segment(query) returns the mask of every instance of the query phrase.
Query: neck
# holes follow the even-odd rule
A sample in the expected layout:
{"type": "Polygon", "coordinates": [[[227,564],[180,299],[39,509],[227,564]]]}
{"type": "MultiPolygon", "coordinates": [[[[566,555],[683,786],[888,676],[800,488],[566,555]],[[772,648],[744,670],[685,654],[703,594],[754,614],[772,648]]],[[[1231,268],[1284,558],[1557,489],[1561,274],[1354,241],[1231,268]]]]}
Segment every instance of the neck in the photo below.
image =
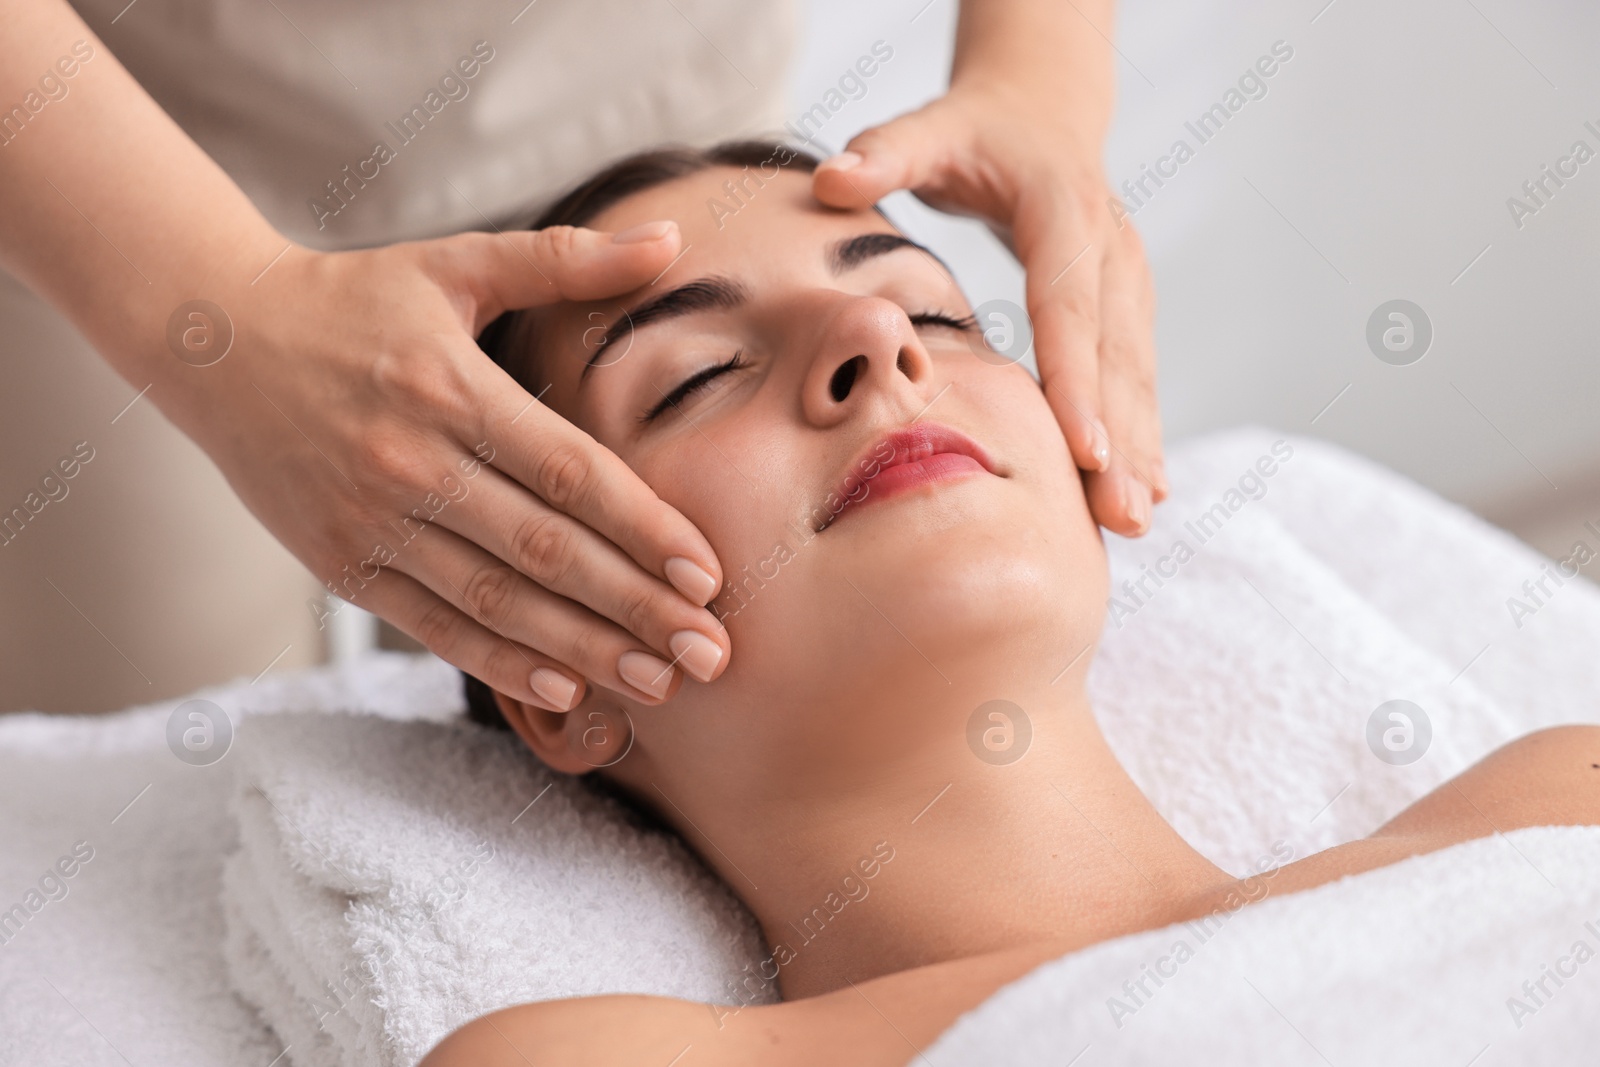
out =
{"type": "Polygon", "coordinates": [[[1032,733],[1021,759],[999,762],[1023,742],[1021,723],[1004,721],[982,717],[975,737],[968,723],[994,686],[953,683],[922,690],[892,715],[863,707],[859,721],[912,724],[896,737],[853,738],[892,759],[844,760],[849,769],[827,778],[798,774],[752,787],[749,803],[688,835],[750,907],[763,927],[783,994],[790,999],[817,994],[887,973],[1051,939],[1069,948],[1178,920],[1184,901],[1228,878],[1186,844],[1134,785],[1103,739],[1084,695],[1081,675],[1013,695],[1032,733]]]}

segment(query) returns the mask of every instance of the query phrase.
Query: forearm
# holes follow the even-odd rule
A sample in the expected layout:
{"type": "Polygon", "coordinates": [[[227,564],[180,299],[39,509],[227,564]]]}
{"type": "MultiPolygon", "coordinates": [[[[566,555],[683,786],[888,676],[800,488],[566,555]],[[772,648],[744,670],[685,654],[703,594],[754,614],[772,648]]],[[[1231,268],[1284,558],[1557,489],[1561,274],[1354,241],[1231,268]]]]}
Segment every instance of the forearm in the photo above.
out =
{"type": "MultiPolygon", "coordinates": [[[[67,316],[125,378],[140,385],[181,381],[186,367],[165,350],[166,321],[179,303],[247,283],[285,244],[229,177],[169,118],[64,0],[13,0],[0,13],[0,118],[11,118],[0,135],[0,263],[67,316]],[[40,79],[48,74],[50,95],[41,90],[40,79]]],[[[159,389],[171,403],[182,390],[159,389]]]]}
{"type": "Polygon", "coordinates": [[[1111,119],[1115,90],[1114,0],[965,0],[961,3],[951,81],[952,88],[971,87],[1020,95],[1031,109],[1042,99],[1057,102],[1061,119],[1097,151],[1111,119]]]}

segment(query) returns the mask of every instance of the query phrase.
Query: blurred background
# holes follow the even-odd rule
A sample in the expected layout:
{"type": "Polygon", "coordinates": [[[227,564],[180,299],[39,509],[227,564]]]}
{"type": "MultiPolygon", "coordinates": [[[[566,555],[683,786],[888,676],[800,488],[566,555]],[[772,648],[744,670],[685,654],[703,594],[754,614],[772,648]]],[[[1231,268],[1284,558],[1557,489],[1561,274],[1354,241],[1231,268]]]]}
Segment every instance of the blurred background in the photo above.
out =
{"type": "MultiPolygon", "coordinates": [[[[1161,405],[1169,446],[1190,435],[1247,422],[1326,438],[1396,469],[1552,554],[1563,554],[1600,513],[1600,373],[1591,308],[1600,278],[1600,157],[1532,200],[1524,189],[1581,142],[1600,154],[1600,6],[1575,0],[1295,0],[1127,0],[1116,28],[1119,103],[1104,162],[1113,187],[1138,180],[1182,139],[1194,155],[1126,203],[1156,274],[1161,405]],[[1368,341],[1369,319],[1393,299],[1413,303],[1432,332],[1425,354],[1402,365],[1380,359],[1368,341]],[[1276,46],[1279,63],[1264,87],[1203,143],[1189,127],[1276,46]],[[1513,216],[1511,197],[1538,210],[1513,216]]],[[[231,499],[207,459],[145,402],[123,409],[134,393],[61,322],[24,323],[40,359],[82,361],[85,386],[64,397],[30,386],[30,366],[0,367],[0,414],[11,438],[40,442],[35,454],[0,457],[0,500],[8,508],[93,425],[95,455],[72,489],[72,506],[44,510],[30,535],[0,549],[0,710],[98,711],[160,700],[206,684],[409,642],[351,607],[320,633],[306,604],[321,588],[231,499]],[[108,558],[158,540],[192,556],[196,580],[174,586],[108,558]],[[83,568],[46,574],[38,544],[49,539],[54,556],[78,547],[83,568]],[[195,634],[176,649],[162,624],[177,617],[195,634]]],[[[838,150],[856,133],[937,96],[948,72],[956,10],[953,0],[802,3],[803,41],[788,87],[791,115],[807,112],[877,40],[893,48],[893,58],[813,136],[821,149],[838,150]]],[[[981,224],[938,216],[902,193],[887,204],[893,218],[953,264],[972,300],[1023,299],[1021,270],[981,224]]],[[[17,328],[18,284],[0,274],[0,323],[17,328]]]]}

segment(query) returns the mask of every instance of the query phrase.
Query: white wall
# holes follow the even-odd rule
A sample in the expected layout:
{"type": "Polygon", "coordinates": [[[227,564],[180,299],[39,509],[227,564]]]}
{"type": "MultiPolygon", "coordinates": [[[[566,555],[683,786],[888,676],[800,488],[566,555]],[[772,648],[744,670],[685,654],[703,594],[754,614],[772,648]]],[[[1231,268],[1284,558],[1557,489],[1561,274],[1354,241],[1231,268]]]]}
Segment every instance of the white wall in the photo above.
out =
{"type": "MultiPolygon", "coordinates": [[[[1248,103],[1137,212],[1156,276],[1162,408],[1169,439],[1247,420],[1329,438],[1380,460],[1447,495],[1511,524],[1533,513],[1600,516],[1600,374],[1592,312],[1600,279],[1600,155],[1517,229],[1505,201],[1581,139],[1600,154],[1600,91],[1600,5],[1574,0],[1346,0],[1294,3],[1131,0],[1119,15],[1119,110],[1105,158],[1113,183],[1136,177],[1180,136],[1199,144],[1184,128],[1279,39],[1295,52],[1267,83],[1267,96],[1248,103]],[[1379,362],[1364,340],[1368,317],[1379,304],[1398,296],[1424,308],[1435,335],[1426,357],[1407,367],[1379,362]],[[1348,384],[1338,403],[1311,421],[1348,384]]],[[[924,0],[869,5],[815,0],[792,99],[803,109],[877,38],[895,47],[895,58],[822,133],[836,147],[860,129],[938,93],[948,66],[955,0],[936,0],[913,22],[924,0]]],[[[972,298],[1020,297],[1020,272],[980,225],[937,218],[916,205],[896,217],[958,263],[972,298]]]]}

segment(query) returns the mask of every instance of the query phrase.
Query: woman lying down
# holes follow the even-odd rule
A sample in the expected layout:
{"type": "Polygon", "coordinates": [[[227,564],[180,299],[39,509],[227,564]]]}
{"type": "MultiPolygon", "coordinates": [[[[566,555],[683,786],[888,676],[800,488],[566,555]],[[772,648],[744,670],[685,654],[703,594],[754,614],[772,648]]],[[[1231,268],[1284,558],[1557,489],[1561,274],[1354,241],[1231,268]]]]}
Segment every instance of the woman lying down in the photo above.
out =
{"type": "MultiPolygon", "coordinates": [[[[492,355],[527,388],[614,451],[708,536],[732,581],[715,606],[739,652],[730,665],[708,651],[671,703],[656,708],[595,688],[574,712],[552,713],[479,688],[475,716],[501,718],[552,769],[599,775],[677,830],[759,920],[784,1002],[728,1008],[648,996],[598,996],[522,1005],[481,1018],[450,1035],[425,1059],[425,1067],[524,1067],[528,1064],[906,1064],[965,1011],[1044,961],[1110,938],[1193,919],[1261,895],[1193,850],[1143,796],[1100,735],[1084,686],[1109,593],[1106,554],[1055,418],[1028,372],[984,351],[967,303],[947,269],[874,212],[823,209],[810,197],[809,160],[774,146],[743,144],[702,153],[667,151],[619,163],[555,206],[538,225],[571,224],[616,231],[655,219],[676,219],[688,251],[654,284],[619,304],[569,304],[504,319],[483,338],[492,355]],[[726,200],[724,184],[772,159],[786,164],[733,215],[706,207],[726,200]],[[790,924],[847,895],[857,896],[813,938],[790,924]],[[1020,738],[1021,716],[978,710],[1000,699],[1023,710],[1032,737],[1020,738]],[[1024,757],[1006,763],[991,752],[1026,743],[1024,757]]],[[[1565,726],[1509,744],[1419,801],[1371,836],[1293,862],[1273,875],[1273,894],[1292,892],[1513,827],[1600,822],[1600,728],[1565,726]]]]}

